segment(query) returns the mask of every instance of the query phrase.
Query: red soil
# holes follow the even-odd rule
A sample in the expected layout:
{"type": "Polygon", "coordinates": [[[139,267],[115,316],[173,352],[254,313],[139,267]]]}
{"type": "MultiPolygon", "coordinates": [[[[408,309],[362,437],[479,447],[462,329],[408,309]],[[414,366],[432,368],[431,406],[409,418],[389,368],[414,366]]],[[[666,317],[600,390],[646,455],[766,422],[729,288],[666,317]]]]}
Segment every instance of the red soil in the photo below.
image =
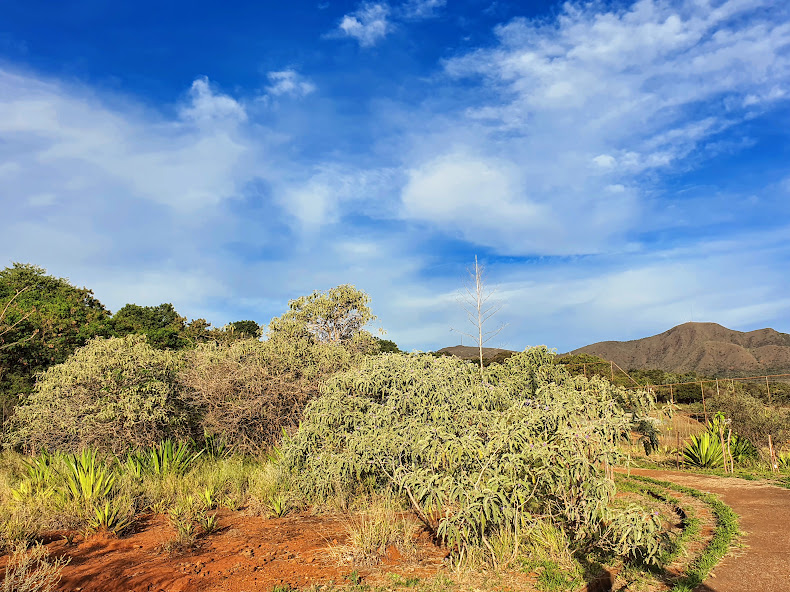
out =
{"type": "MultiPolygon", "coordinates": [[[[71,546],[57,533],[52,533],[48,547],[51,555],[71,557],[71,563],[63,569],[59,590],[76,592],[129,591],[161,592],[270,590],[276,586],[300,588],[330,582],[345,583],[354,566],[340,564],[330,551],[331,547],[345,542],[346,534],[343,518],[335,516],[301,515],[277,519],[266,519],[221,510],[218,514],[221,529],[217,532],[199,539],[194,547],[180,552],[165,551],[167,542],[174,538],[174,530],[163,516],[147,516],[140,520],[134,533],[121,537],[98,534],[83,539],[80,535],[71,546]]],[[[394,548],[387,549],[383,564],[375,568],[356,568],[363,580],[375,581],[384,571],[408,576],[429,577],[442,570],[445,551],[433,544],[425,533],[418,539],[418,556],[409,562],[394,548]]]]}

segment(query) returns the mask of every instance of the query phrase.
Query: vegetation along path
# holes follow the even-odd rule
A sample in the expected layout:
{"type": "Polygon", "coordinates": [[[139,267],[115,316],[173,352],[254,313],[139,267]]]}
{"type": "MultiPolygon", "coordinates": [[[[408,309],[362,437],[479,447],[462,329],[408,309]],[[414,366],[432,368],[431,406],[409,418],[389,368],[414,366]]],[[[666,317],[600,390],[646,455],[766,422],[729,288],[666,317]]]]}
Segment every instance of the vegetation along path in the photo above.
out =
{"type": "Polygon", "coordinates": [[[744,535],[741,540],[743,547],[728,555],[715,569],[703,584],[697,588],[697,592],[785,592],[790,589],[790,535],[787,530],[790,520],[790,490],[763,483],[734,478],[728,478],[671,471],[632,469],[631,474],[643,475],[716,494],[739,515],[740,528],[744,535]]]}

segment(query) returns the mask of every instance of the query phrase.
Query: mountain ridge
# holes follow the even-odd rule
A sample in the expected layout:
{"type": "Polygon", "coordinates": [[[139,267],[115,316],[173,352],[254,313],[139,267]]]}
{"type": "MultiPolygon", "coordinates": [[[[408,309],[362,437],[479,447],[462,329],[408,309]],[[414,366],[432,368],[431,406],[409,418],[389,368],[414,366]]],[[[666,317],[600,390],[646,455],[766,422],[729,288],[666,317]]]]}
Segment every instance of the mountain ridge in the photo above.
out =
{"type": "Polygon", "coordinates": [[[658,369],[681,373],[691,372],[711,376],[731,376],[749,373],[790,372],[790,335],[768,328],[744,332],[732,330],[715,323],[690,322],[679,325],[659,334],[631,341],[602,341],[573,350],[571,354],[591,354],[613,361],[624,369],[658,369]]]}

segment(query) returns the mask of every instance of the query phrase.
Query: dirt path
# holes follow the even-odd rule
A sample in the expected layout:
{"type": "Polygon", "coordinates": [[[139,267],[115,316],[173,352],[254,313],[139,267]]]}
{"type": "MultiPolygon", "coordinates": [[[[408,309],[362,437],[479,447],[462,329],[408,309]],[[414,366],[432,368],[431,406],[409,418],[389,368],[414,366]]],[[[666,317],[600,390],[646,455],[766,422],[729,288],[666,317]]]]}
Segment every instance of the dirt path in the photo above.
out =
{"type": "Polygon", "coordinates": [[[738,514],[740,527],[744,535],[741,541],[744,548],[735,550],[724,559],[701,586],[697,588],[697,592],[790,592],[790,490],[762,483],[735,478],[726,478],[671,471],[632,469],[630,473],[673,482],[717,495],[738,514]]]}

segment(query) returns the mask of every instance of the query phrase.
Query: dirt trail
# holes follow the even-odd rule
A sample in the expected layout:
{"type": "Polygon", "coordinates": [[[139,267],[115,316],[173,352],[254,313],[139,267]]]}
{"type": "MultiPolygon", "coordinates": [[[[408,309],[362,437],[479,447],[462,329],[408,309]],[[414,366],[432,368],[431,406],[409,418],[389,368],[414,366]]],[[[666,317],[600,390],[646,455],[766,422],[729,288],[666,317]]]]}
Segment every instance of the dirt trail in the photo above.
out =
{"type": "Polygon", "coordinates": [[[727,478],[668,471],[632,469],[631,473],[668,481],[718,495],[727,504],[738,514],[740,528],[744,535],[741,540],[744,548],[735,550],[722,561],[696,592],[786,592],[790,590],[790,490],[762,483],[735,478],[727,478]]]}

